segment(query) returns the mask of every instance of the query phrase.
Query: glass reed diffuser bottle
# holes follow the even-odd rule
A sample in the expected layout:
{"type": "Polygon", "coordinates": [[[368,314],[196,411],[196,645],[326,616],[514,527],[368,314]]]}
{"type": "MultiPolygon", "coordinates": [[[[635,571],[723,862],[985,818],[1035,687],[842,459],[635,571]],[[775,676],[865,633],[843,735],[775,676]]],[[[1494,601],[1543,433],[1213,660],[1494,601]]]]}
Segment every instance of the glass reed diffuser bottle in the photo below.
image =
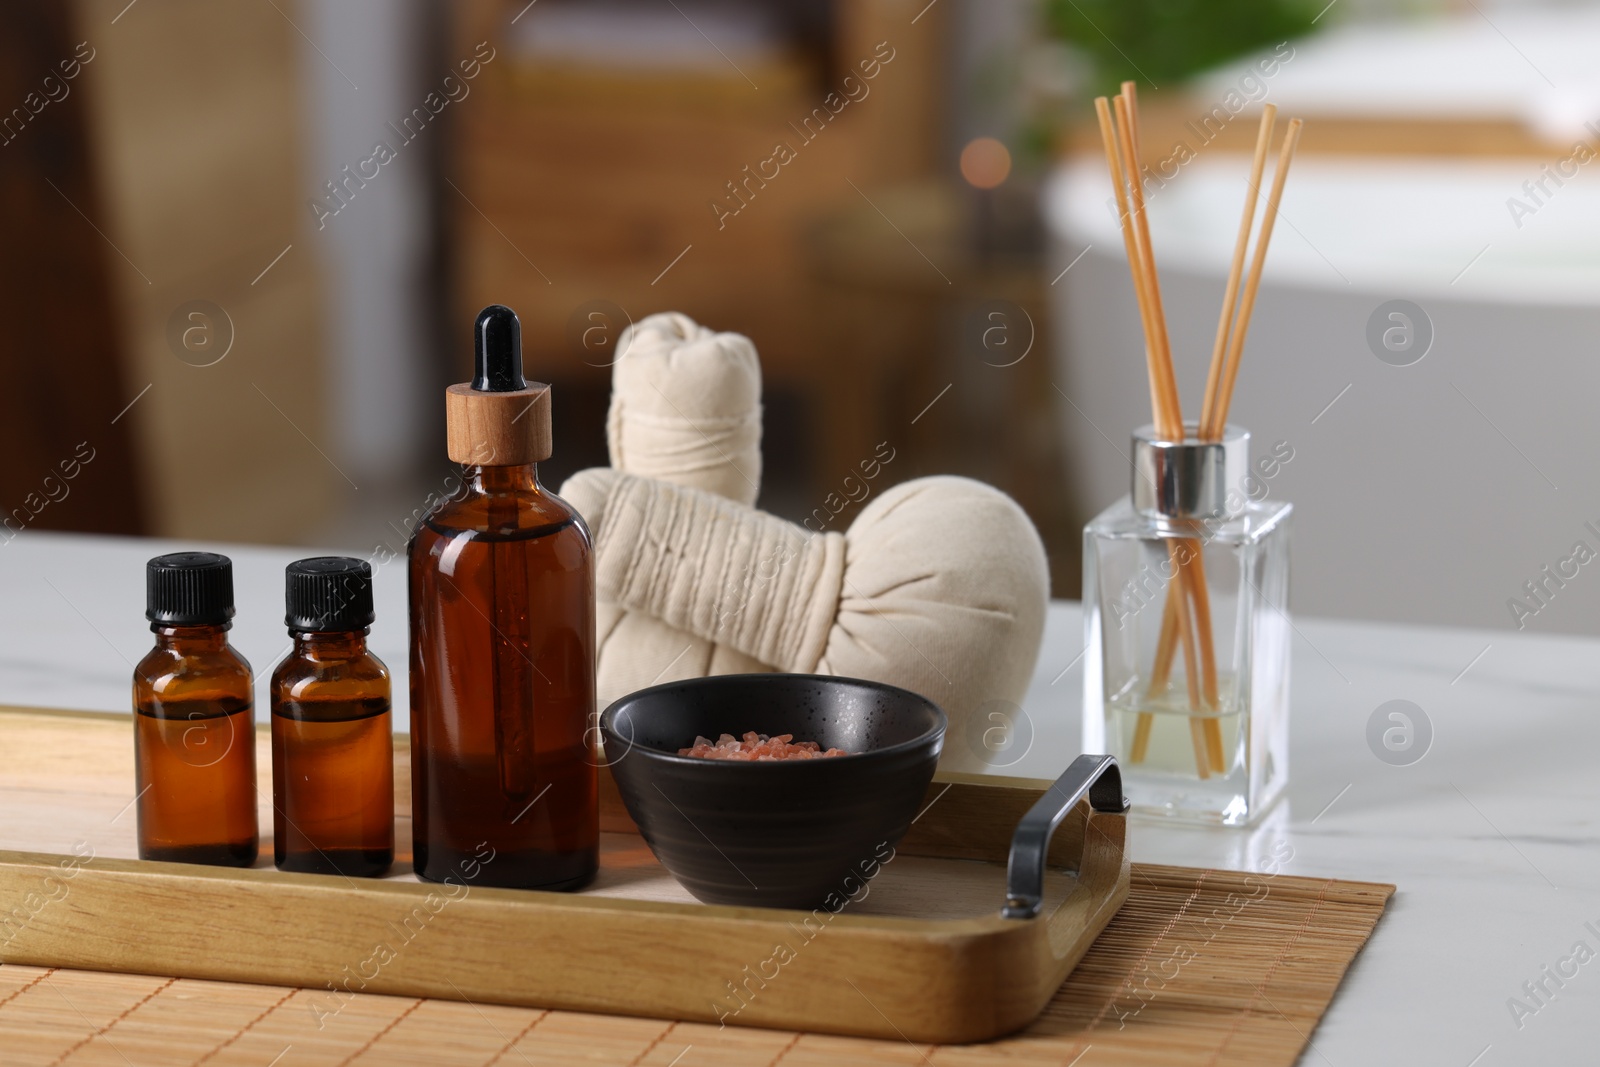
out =
{"type": "Polygon", "coordinates": [[[1219,440],[1201,441],[1192,424],[1184,441],[1163,440],[1150,426],[1134,434],[1132,492],[1087,525],[1084,545],[1085,668],[1084,750],[1115,755],[1123,769],[1125,789],[1136,810],[1228,825],[1247,825],[1268,808],[1287,784],[1290,627],[1288,605],[1290,504],[1267,501],[1265,472],[1284,458],[1276,454],[1251,468],[1248,433],[1228,425],[1219,440]]]}

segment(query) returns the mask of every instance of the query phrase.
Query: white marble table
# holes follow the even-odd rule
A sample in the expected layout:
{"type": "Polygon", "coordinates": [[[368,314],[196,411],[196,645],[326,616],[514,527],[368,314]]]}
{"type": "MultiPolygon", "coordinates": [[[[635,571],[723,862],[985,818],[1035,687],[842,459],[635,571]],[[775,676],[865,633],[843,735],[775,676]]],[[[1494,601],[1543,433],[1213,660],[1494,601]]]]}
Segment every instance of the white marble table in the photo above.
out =
{"type": "MultiPolygon", "coordinates": [[[[1600,1063],[1600,640],[1298,619],[1293,665],[1293,741],[1290,797],[1252,831],[1198,829],[1140,820],[1132,837],[1136,860],[1245,869],[1292,850],[1287,873],[1394,882],[1400,890],[1321,1025],[1302,1062],[1347,1067],[1379,1063],[1452,1067],[1600,1063]],[[1366,724],[1374,709],[1390,699],[1408,699],[1423,708],[1435,733],[1427,756],[1408,766],[1386,765],[1367,747],[1366,724]],[[1580,966],[1572,951],[1581,940],[1595,956],[1580,966]],[[1514,1020],[1511,997],[1536,1010],[1514,1020]],[[1523,983],[1542,983],[1549,995],[1530,996],[1523,983]]],[[[143,563],[150,555],[179,548],[217,547],[234,558],[239,612],[233,639],[264,677],[287,644],[282,618],[283,566],[307,552],[275,548],[179,545],[143,540],[25,533],[0,546],[0,603],[7,640],[0,654],[0,703],[128,711],[130,668],[150,645],[143,612],[143,563]]],[[[1006,773],[1043,777],[1056,775],[1078,750],[1082,640],[1078,605],[1054,605],[1036,678],[1024,706],[1035,732],[1032,746],[1006,773]]],[[[405,666],[405,572],[393,562],[377,572],[375,649],[402,677],[405,666]]],[[[397,721],[405,722],[404,685],[396,686],[397,721]]]]}

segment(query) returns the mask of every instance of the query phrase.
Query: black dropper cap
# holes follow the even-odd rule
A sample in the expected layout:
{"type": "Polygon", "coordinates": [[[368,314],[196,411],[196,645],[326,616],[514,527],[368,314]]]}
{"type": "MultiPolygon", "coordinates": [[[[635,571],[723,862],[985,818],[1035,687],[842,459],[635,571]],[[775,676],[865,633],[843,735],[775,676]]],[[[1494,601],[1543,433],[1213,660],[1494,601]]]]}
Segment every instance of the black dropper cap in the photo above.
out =
{"type": "Polygon", "coordinates": [[[192,551],[167,554],[147,561],[147,618],[153,625],[167,626],[227,625],[235,614],[231,559],[216,553],[192,551]]]}
{"type": "Polygon", "coordinates": [[[286,625],[291,631],[316,633],[358,631],[370,626],[375,619],[372,591],[372,573],[368,562],[348,557],[317,557],[296,561],[286,567],[286,625]]]}
{"type": "Polygon", "coordinates": [[[477,391],[494,392],[520,391],[528,386],[523,373],[520,321],[511,309],[502,305],[494,304],[486,307],[479,313],[474,326],[475,367],[472,388],[477,391]]]}

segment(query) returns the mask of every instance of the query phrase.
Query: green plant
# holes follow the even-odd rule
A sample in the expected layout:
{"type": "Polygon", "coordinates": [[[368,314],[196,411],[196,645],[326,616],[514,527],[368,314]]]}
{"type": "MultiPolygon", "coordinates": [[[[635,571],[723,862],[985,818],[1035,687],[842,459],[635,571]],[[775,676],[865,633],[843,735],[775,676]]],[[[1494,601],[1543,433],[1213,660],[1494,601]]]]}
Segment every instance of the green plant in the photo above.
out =
{"type": "Polygon", "coordinates": [[[1239,55],[1310,33],[1324,2],[1296,0],[1045,0],[1044,13],[1048,29],[1084,54],[1093,69],[1089,85],[1095,94],[1115,92],[1120,81],[1131,78],[1153,88],[1177,83],[1239,55]]]}

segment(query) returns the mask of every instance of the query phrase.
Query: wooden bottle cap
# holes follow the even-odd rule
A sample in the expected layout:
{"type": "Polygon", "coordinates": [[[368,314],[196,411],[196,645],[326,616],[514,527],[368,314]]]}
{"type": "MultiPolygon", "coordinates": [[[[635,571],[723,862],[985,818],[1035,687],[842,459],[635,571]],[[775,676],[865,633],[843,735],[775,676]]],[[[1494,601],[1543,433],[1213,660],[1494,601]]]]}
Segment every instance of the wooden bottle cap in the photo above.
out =
{"type": "Polygon", "coordinates": [[[475,390],[469,382],[447,387],[446,400],[448,457],[455,463],[486,466],[507,466],[534,463],[548,459],[552,452],[550,390],[547,384],[530,382],[526,388],[500,392],[475,390]]]}

